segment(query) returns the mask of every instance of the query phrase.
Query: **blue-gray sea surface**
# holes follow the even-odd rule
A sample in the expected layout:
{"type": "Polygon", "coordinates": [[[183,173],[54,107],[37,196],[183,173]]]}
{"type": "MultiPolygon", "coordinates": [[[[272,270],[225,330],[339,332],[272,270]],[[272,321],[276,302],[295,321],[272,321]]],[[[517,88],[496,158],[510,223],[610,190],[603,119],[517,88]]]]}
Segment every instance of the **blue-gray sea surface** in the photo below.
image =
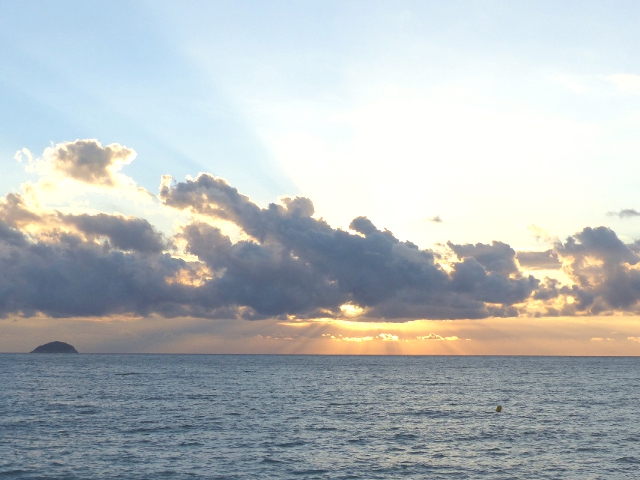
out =
{"type": "Polygon", "coordinates": [[[150,478],[392,479],[397,478],[559,478],[592,479],[640,478],[640,358],[484,357],[360,357],[225,355],[30,355],[0,354],[0,478],[150,478]],[[504,406],[501,414],[495,411],[497,404],[504,406]]]}

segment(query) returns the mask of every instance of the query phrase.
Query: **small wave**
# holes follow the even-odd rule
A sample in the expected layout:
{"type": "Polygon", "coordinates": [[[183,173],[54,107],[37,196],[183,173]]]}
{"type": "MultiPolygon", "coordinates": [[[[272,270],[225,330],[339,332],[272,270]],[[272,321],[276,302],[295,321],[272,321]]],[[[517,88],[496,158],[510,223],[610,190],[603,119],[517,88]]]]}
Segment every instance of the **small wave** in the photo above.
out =
{"type": "Polygon", "coordinates": [[[451,416],[451,412],[443,410],[423,409],[425,410],[412,410],[405,412],[396,412],[389,414],[392,416],[423,416],[435,418],[451,416]]]}
{"type": "Polygon", "coordinates": [[[636,464],[640,464],[640,459],[630,456],[626,456],[616,459],[617,462],[626,463],[636,464]]]}
{"type": "Polygon", "coordinates": [[[404,452],[405,450],[405,448],[393,446],[386,449],[387,452],[404,452]]]}
{"type": "Polygon", "coordinates": [[[171,427],[165,426],[158,426],[154,427],[144,427],[132,428],[124,430],[122,431],[125,433],[151,433],[164,430],[168,430],[172,428],[171,427]]]}
{"type": "Polygon", "coordinates": [[[100,413],[98,409],[86,409],[84,410],[80,410],[78,413],[78,414],[83,415],[92,415],[100,413]]]}
{"type": "Polygon", "coordinates": [[[115,373],[114,375],[118,376],[122,376],[139,375],[144,375],[144,373],[138,372],[126,372],[124,373],[115,373]]]}
{"type": "MultiPolygon", "coordinates": [[[[414,450],[412,446],[412,450],[408,451],[407,452],[408,455],[419,455],[421,456],[428,455],[429,451],[420,449],[421,450],[414,450]]],[[[433,456],[433,457],[438,458],[437,455],[439,455],[444,456],[442,454],[438,454],[433,456]]]]}
{"type": "Polygon", "coordinates": [[[418,438],[418,436],[414,434],[408,433],[398,433],[393,436],[394,441],[395,440],[414,440],[418,438]]]}
{"type": "Polygon", "coordinates": [[[165,471],[158,472],[157,475],[164,477],[176,477],[174,476],[178,473],[176,471],[172,470],[163,470],[165,471]]]}
{"type": "Polygon", "coordinates": [[[299,446],[303,446],[307,443],[301,440],[297,440],[299,441],[284,442],[279,444],[275,444],[276,447],[285,448],[290,448],[299,446]]]}
{"type": "Polygon", "coordinates": [[[283,463],[282,461],[269,457],[265,457],[261,462],[261,463],[278,464],[283,463]]]}
{"type": "Polygon", "coordinates": [[[362,444],[366,443],[366,439],[362,438],[355,438],[353,439],[349,439],[348,438],[347,443],[354,444],[362,444]]]}
{"type": "Polygon", "coordinates": [[[597,448],[591,447],[580,447],[575,450],[578,452],[593,452],[598,450],[597,448]]]}
{"type": "Polygon", "coordinates": [[[506,452],[501,451],[500,449],[490,449],[492,450],[488,450],[487,453],[492,456],[505,456],[509,454],[506,452]]]}
{"type": "Polygon", "coordinates": [[[20,469],[15,469],[17,470],[13,470],[3,471],[5,472],[0,471],[0,478],[3,477],[8,477],[23,474],[29,473],[31,471],[20,469]]]}
{"type": "Polygon", "coordinates": [[[289,472],[295,475],[315,475],[328,473],[330,472],[329,470],[321,469],[307,469],[305,470],[296,470],[289,472]]]}

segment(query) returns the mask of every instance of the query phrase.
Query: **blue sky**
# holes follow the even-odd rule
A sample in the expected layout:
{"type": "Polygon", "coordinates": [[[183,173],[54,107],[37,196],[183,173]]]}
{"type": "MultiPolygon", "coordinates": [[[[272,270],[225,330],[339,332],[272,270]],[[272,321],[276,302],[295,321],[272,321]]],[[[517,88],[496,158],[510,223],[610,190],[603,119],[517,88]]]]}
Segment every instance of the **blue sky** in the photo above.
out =
{"type": "MultiPolygon", "coordinates": [[[[555,271],[542,274],[571,283],[576,254],[567,236],[586,242],[607,226],[628,247],[640,238],[640,200],[637,193],[640,174],[640,5],[636,2],[377,1],[305,2],[92,2],[0,2],[0,193],[21,192],[41,219],[64,213],[69,230],[85,221],[68,219],[101,213],[145,218],[167,238],[183,238],[185,224],[203,220],[195,196],[173,211],[167,196],[152,200],[137,193],[137,185],[157,195],[162,175],[171,175],[186,190],[201,171],[223,178],[261,208],[283,196],[306,196],[314,203],[316,220],[323,218],[334,229],[349,230],[352,219],[365,215],[379,229],[389,229],[396,238],[442,254],[447,260],[464,244],[504,242],[519,252],[552,250],[566,260],[562,276],[555,271]],[[69,171],[58,155],[67,147],[46,148],[80,139],[96,139],[103,146],[118,144],[135,150],[137,157],[112,157],[96,187],[77,174],[64,179],[58,175],[69,171]],[[30,166],[13,158],[24,148],[37,160],[30,166]],[[105,179],[119,187],[104,190],[105,179]]],[[[34,242],[46,219],[36,227],[18,226],[34,242]]],[[[241,220],[229,238],[245,241],[241,220]]],[[[626,271],[635,275],[634,258],[625,253],[626,271]]],[[[99,234],[74,231],[91,244],[99,234]]]]}
{"type": "MultiPolygon", "coordinates": [[[[356,215],[366,215],[401,235],[425,246],[437,241],[485,241],[500,239],[524,245],[533,240],[526,227],[532,224],[562,237],[588,224],[615,223],[606,212],[635,206],[640,98],[637,77],[625,91],[610,78],[616,75],[638,75],[639,7],[636,2],[532,2],[475,2],[57,2],[1,3],[0,148],[5,173],[1,187],[10,192],[25,175],[12,159],[15,151],[25,147],[37,154],[51,143],[94,137],[104,143],[117,142],[136,149],[139,158],[126,171],[141,185],[154,192],[163,173],[181,179],[204,170],[223,177],[262,204],[282,195],[299,194],[311,197],[320,215],[343,227],[356,215]],[[437,215],[445,221],[440,226],[422,222],[437,215]]],[[[630,239],[640,231],[628,221],[615,226],[630,239]]]]}

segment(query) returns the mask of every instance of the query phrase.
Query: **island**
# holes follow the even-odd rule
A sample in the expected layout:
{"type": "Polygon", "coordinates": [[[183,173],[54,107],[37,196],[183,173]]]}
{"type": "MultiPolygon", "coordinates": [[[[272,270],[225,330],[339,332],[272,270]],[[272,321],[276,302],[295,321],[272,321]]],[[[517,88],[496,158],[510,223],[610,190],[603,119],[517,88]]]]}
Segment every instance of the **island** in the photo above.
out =
{"type": "Polygon", "coordinates": [[[30,353],[79,353],[72,345],[59,341],[55,341],[39,346],[30,353]]]}

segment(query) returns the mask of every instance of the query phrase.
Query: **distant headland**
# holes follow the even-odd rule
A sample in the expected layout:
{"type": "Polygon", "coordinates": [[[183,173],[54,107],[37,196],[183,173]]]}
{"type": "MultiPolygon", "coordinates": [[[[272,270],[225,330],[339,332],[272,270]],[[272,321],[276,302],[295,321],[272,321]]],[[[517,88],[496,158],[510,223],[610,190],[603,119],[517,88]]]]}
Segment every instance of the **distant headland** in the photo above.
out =
{"type": "Polygon", "coordinates": [[[55,341],[39,346],[30,353],[79,353],[72,345],[59,341],[55,341]]]}

